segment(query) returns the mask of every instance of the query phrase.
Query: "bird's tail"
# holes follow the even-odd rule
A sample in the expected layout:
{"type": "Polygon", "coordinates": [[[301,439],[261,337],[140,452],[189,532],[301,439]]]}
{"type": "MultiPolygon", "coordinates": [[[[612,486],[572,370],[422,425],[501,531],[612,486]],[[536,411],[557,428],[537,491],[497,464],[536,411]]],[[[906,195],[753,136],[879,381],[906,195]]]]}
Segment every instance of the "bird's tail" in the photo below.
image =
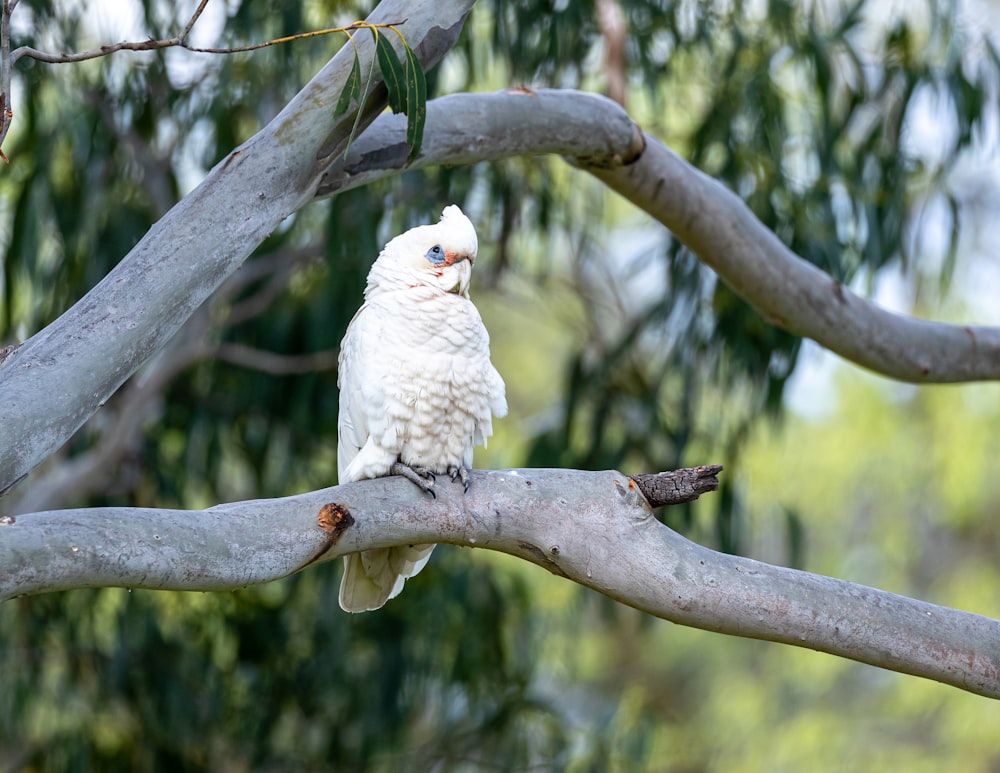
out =
{"type": "Polygon", "coordinates": [[[423,544],[365,551],[345,556],[345,571],[340,588],[339,601],[341,608],[349,612],[360,612],[378,609],[402,591],[405,580],[421,571],[428,561],[434,544],[423,544]]]}

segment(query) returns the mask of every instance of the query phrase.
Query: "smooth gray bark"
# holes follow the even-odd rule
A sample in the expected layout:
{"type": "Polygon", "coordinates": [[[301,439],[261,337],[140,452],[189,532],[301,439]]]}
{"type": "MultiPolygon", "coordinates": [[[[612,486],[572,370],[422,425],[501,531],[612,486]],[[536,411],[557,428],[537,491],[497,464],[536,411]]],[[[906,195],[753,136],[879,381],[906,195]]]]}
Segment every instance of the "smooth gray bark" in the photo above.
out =
{"type": "Polygon", "coordinates": [[[642,611],[673,622],[717,632],[796,645],[935,680],[989,697],[1000,698],[1000,622],[839,580],[712,551],[691,542],[661,524],[629,478],[616,471],[510,470],[474,472],[467,496],[459,485],[439,478],[438,497],[432,501],[400,477],[365,481],[282,499],[241,502],[199,511],[111,508],[56,511],[0,519],[0,599],[69,588],[101,586],[195,590],[226,590],[272,580],[355,551],[404,544],[437,542],[484,548],[512,554],[642,611]]]}
{"type": "MultiPolygon", "coordinates": [[[[106,278],[56,321],[25,342],[0,368],[0,492],[60,447],[152,353],[159,349],[211,294],[284,219],[313,198],[316,186],[329,159],[344,150],[355,115],[350,112],[335,119],[333,113],[354,60],[353,47],[345,46],[266,127],[220,162],[199,186],[169,211],[106,278]]],[[[432,3],[384,0],[367,19],[372,23],[398,22],[425,69],[435,65],[456,40],[474,0],[432,3]]],[[[386,105],[376,68],[373,89],[361,123],[363,129],[386,105]]],[[[354,35],[364,72],[375,53],[369,34],[354,35]]]]}
{"type": "MultiPolygon", "coordinates": [[[[1000,327],[952,325],[891,313],[858,295],[789,250],[732,191],[696,169],[637,127],[618,104],[599,96],[576,91],[515,89],[491,94],[461,94],[433,100],[428,105],[426,140],[414,167],[501,159],[516,155],[558,153],[590,173],[664,224],[770,323],[814,341],[853,362],[894,379],[922,384],[1000,379],[1000,327]]],[[[317,190],[317,196],[327,195],[399,173],[406,156],[400,118],[384,114],[356,141],[346,159],[330,167],[317,190]]]]}

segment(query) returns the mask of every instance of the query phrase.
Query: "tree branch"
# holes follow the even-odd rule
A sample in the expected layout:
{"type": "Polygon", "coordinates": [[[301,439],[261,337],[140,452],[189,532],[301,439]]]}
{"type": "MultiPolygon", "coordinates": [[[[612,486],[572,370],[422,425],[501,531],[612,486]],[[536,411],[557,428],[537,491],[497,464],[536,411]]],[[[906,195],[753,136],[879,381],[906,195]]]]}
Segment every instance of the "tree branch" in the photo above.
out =
{"type": "Polygon", "coordinates": [[[288,355],[257,349],[240,343],[223,343],[218,347],[217,356],[219,360],[250,369],[274,375],[287,375],[331,370],[337,368],[339,348],[298,355],[288,355]]]}
{"type": "Polygon", "coordinates": [[[706,630],[802,646],[905,673],[929,678],[989,697],[1000,698],[1000,622],[843,581],[716,552],[690,542],[656,520],[648,503],[621,473],[562,470],[474,471],[469,493],[441,478],[437,499],[429,500],[400,477],[363,481],[282,499],[239,502],[197,511],[114,508],[70,510],[0,518],[0,599],[79,587],[109,586],[194,590],[226,590],[266,582],[358,550],[434,541],[507,552],[657,617],[706,630]]]}
{"type": "MultiPolygon", "coordinates": [[[[694,168],[638,128],[618,105],[604,98],[576,91],[519,89],[491,94],[461,94],[429,102],[423,148],[411,168],[447,164],[465,164],[527,154],[560,153],[642,208],[666,226],[769,322],[814,341],[855,363],[895,379],[923,384],[1000,379],[1000,327],[950,325],[891,313],[862,298],[792,252],[727,188],[694,168]]],[[[316,191],[319,197],[398,173],[406,161],[405,124],[398,116],[383,115],[355,141],[346,159],[331,165],[316,191]]]]}
{"type": "MultiPolygon", "coordinates": [[[[55,322],[30,339],[0,366],[0,491],[6,488],[62,445],[154,351],[160,348],[201,304],[287,216],[312,199],[326,159],[343,151],[355,120],[350,111],[336,119],[333,112],[354,62],[355,45],[341,50],[266,127],[219,163],[199,186],[161,218],[111,273],[55,322]]],[[[456,40],[473,0],[415,6],[400,0],[384,0],[366,21],[377,25],[409,17],[402,29],[425,70],[436,64],[456,40]]],[[[359,126],[365,128],[386,105],[385,89],[372,88],[359,126]]],[[[374,58],[374,45],[368,36],[357,36],[356,49],[364,67],[374,58]]]]}
{"type": "MultiPolygon", "coordinates": [[[[93,446],[69,458],[57,452],[37,470],[30,486],[19,487],[4,503],[4,511],[13,514],[63,507],[105,489],[119,478],[123,458],[140,447],[146,426],[158,417],[162,409],[164,394],[178,375],[191,366],[214,357],[236,364],[276,374],[298,373],[337,367],[337,351],[323,351],[297,356],[285,356],[220,342],[228,328],[263,314],[279,293],[285,290],[296,267],[319,256],[322,250],[312,245],[286,248],[248,262],[221,285],[209,300],[187,320],[179,332],[120,389],[104,408],[90,420],[98,437],[93,446]],[[250,285],[262,281],[264,288],[233,305],[233,299],[250,285]]],[[[4,358],[4,349],[0,348],[0,364],[4,358]]]]}

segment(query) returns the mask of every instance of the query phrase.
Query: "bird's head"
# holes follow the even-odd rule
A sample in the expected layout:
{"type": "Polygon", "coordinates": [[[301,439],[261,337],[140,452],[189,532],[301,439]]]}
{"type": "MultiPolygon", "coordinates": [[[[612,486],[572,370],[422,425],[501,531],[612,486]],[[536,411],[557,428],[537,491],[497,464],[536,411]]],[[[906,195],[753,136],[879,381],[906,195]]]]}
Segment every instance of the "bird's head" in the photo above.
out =
{"type": "Polygon", "coordinates": [[[438,223],[413,228],[394,238],[385,246],[369,273],[365,294],[368,298],[374,292],[425,286],[468,297],[472,267],[477,254],[478,242],[474,226],[457,205],[446,206],[438,223]]]}

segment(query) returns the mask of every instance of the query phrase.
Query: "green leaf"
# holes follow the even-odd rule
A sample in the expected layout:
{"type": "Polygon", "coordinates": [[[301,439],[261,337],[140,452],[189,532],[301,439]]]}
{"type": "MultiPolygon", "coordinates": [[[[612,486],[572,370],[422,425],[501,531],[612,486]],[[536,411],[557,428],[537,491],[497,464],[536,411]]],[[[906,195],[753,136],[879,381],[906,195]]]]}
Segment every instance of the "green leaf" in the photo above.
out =
{"type": "Polygon", "coordinates": [[[373,31],[375,36],[376,52],[379,64],[388,93],[388,104],[394,113],[407,112],[406,93],[404,85],[404,70],[395,50],[389,41],[387,35],[380,35],[373,31]]]}
{"type": "Polygon", "coordinates": [[[354,61],[343,92],[340,97],[335,108],[334,117],[337,118],[346,113],[352,102],[360,97],[361,93],[361,65],[356,47],[354,50],[354,61]]]}
{"type": "Polygon", "coordinates": [[[339,99],[335,111],[335,117],[345,112],[353,97],[348,93],[353,91],[358,100],[358,107],[355,113],[355,117],[343,154],[346,157],[358,129],[366,101],[370,90],[374,72],[375,58],[372,59],[367,76],[362,83],[361,67],[356,47],[355,48],[355,61],[348,79],[344,92],[339,99]]]}
{"type": "Polygon", "coordinates": [[[411,163],[418,155],[421,147],[426,117],[427,86],[424,72],[420,63],[412,49],[407,44],[405,48],[406,60],[406,104],[407,124],[406,141],[410,148],[407,163],[411,163]]]}

